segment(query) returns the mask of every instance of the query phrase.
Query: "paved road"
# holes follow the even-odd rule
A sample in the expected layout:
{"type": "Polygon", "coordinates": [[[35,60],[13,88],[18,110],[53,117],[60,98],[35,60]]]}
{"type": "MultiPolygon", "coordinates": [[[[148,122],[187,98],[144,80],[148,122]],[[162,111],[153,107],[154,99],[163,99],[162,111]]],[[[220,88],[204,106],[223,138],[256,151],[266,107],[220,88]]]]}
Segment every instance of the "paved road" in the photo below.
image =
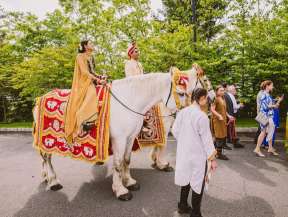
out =
{"type": "MultiPolygon", "coordinates": [[[[0,135],[0,217],[8,217],[12,216],[23,217],[44,217],[48,216],[63,217],[78,217],[83,216],[94,217],[178,217],[176,210],[179,188],[173,185],[174,173],[161,173],[150,168],[151,163],[148,157],[149,148],[133,154],[132,163],[133,168],[132,175],[141,183],[141,190],[133,193],[134,197],[132,201],[122,202],[116,200],[111,191],[111,176],[107,178],[104,177],[105,170],[103,166],[95,166],[82,162],[55,156],[53,160],[57,173],[64,187],[60,192],[45,192],[45,186],[40,184],[40,158],[31,145],[33,138],[29,135],[0,135]]],[[[231,160],[227,162],[219,162],[219,167],[212,180],[208,193],[204,196],[202,211],[204,217],[288,217],[288,163],[280,143],[277,147],[282,153],[280,157],[271,157],[264,159],[257,158],[252,154],[253,145],[246,141],[246,149],[226,151],[231,160]]],[[[175,142],[169,141],[167,157],[175,165],[175,142]]]]}

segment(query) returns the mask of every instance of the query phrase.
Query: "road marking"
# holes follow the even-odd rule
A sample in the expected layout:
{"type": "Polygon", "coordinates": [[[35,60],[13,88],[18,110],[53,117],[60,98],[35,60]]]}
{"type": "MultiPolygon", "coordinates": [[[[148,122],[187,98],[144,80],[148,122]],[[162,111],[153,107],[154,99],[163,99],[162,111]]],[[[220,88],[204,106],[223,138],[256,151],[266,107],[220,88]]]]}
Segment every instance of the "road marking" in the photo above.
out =
{"type": "Polygon", "coordinates": [[[149,214],[143,206],[142,211],[146,216],[151,216],[149,214]]]}

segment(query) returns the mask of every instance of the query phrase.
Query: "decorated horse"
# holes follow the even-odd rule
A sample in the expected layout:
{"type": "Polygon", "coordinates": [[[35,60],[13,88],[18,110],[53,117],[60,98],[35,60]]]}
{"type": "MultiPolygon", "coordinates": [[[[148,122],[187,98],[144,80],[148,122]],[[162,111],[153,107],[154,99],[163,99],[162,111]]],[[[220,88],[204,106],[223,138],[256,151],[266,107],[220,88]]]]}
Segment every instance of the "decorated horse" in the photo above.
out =
{"type": "MultiPolygon", "coordinates": [[[[177,90],[178,93],[186,93],[184,94],[175,94],[175,101],[178,108],[183,106],[189,106],[191,102],[190,101],[192,93],[195,89],[200,88],[205,88],[208,92],[208,98],[211,103],[215,97],[215,93],[212,87],[211,83],[207,77],[204,73],[203,69],[197,64],[193,64],[191,70],[181,71],[174,67],[170,69],[174,75],[174,81],[175,85],[174,86],[177,90]]],[[[169,172],[173,171],[173,169],[170,165],[165,158],[165,154],[167,146],[168,135],[176,116],[170,116],[172,111],[168,108],[162,103],[160,105],[160,114],[159,114],[162,119],[164,138],[162,143],[152,146],[153,147],[150,155],[153,162],[152,167],[160,171],[169,172]]],[[[140,132],[144,134],[146,132],[140,132]]]]}
{"type": "MultiPolygon", "coordinates": [[[[72,146],[66,142],[64,135],[64,116],[67,102],[69,98],[70,90],[54,90],[38,98],[33,111],[34,123],[34,146],[39,152],[42,158],[42,173],[43,181],[47,183],[47,189],[54,190],[58,190],[63,187],[59,181],[51,161],[52,154],[56,153],[76,159],[83,160],[93,163],[104,163],[113,153],[113,167],[112,172],[113,180],[112,189],[118,199],[123,200],[129,200],[133,197],[130,191],[139,189],[139,185],[136,180],[131,177],[129,165],[132,151],[138,148],[135,139],[141,130],[143,123],[143,115],[154,105],[164,101],[166,108],[170,110],[169,116],[176,112],[177,108],[175,97],[181,97],[185,96],[185,92],[181,92],[173,81],[175,77],[175,73],[154,73],[141,76],[137,76],[113,81],[111,87],[107,86],[96,86],[96,92],[93,88],[88,90],[86,97],[96,94],[99,100],[99,109],[100,113],[96,126],[88,131],[79,136],[72,146]]],[[[188,86],[197,86],[197,80],[190,80],[187,84],[188,86]]]]}

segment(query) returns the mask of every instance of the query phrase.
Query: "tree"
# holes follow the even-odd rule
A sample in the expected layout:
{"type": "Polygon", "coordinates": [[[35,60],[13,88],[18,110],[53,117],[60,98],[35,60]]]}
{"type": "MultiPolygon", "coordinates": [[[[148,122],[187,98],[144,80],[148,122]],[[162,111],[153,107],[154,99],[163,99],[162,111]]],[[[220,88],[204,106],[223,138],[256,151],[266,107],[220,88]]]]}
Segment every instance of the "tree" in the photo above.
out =
{"type": "Polygon", "coordinates": [[[94,42],[97,48],[96,51],[96,70],[100,73],[108,72],[109,76],[112,78],[120,78],[124,76],[124,61],[126,58],[125,52],[129,43],[135,40],[137,41],[141,38],[149,34],[149,22],[148,18],[149,12],[149,4],[148,0],[127,1],[128,0],[114,0],[109,2],[102,0],[98,1],[92,0],[84,0],[80,1],[76,0],[61,0],[60,2],[65,11],[74,21],[74,27],[80,38],[89,38],[94,42]]]}
{"type": "MultiPolygon", "coordinates": [[[[226,8],[228,7],[229,1],[225,0],[197,0],[196,9],[196,14],[197,20],[196,24],[198,32],[201,38],[205,40],[209,43],[214,37],[224,29],[223,19],[226,13],[227,13],[226,8]]],[[[190,0],[177,1],[171,0],[163,0],[164,8],[164,14],[168,21],[175,20],[179,21],[182,25],[193,25],[191,2],[190,0]]]]}
{"type": "Polygon", "coordinates": [[[255,112],[255,99],[260,82],[265,79],[272,79],[276,87],[275,95],[288,92],[287,74],[288,68],[288,39],[287,35],[288,23],[288,1],[284,0],[279,4],[275,4],[275,0],[266,1],[266,5],[257,4],[257,0],[235,0],[231,1],[217,0],[197,0],[197,27],[198,39],[196,43],[191,43],[193,26],[191,19],[191,1],[185,0],[179,1],[163,0],[164,5],[165,19],[159,19],[152,16],[148,0],[129,1],[125,0],[61,0],[62,11],[57,10],[47,15],[45,19],[39,20],[34,14],[14,12],[7,12],[0,8],[0,112],[0,120],[32,120],[31,110],[35,98],[55,88],[70,88],[73,72],[74,61],[80,40],[89,38],[94,42],[96,49],[95,56],[97,73],[106,73],[113,79],[118,79],[124,77],[124,62],[127,57],[126,51],[128,43],[136,40],[141,52],[141,59],[145,72],[168,71],[171,66],[175,66],[183,70],[191,68],[192,64],[196,62],[201,65],[212,82],[214,86],[224,82],[236,83],[239,88],[239,96],[246,101],[245,116],[253,116],[255,112]]]}

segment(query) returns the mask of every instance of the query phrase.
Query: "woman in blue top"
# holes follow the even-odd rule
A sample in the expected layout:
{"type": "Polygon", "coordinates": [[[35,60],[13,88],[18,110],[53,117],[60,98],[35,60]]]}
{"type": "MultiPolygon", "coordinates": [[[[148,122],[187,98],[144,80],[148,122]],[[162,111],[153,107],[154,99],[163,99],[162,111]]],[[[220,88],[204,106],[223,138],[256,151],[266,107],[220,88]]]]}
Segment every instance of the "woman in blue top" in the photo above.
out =
{"type": "Polygon", "coordinates": [[[274,105],[273,100],[269,93],[273,90],[273,82],[269,80],[266,81],[265,80],[263,86],[264,92],[261,97],[260,106],[260,112],[264,113],[265,115],[268,119],[269,120],[267,125],[265,126],[264,126],[260,124],[261,130],[261,132],[258,138],[257,144],[255,149],[254,152],[257,156],[261,157],[265,157],[265,155],[261,152],[260,147],[267,133],[268,146],[269,144],[268,152],[276,156],[278,155],[278,154],[272,146],[272,141],[275,128],[275,125],[273,120],[274,110],[274,109],[279,107],[280,100],[275,104],[274,105]]]}
{"type": "MultiPolygon", "coordinates": [[[[274,108],[273,120],[275,127],[275,129],[273,135],[272,141],[272,145],[274,145],[276,136],[276,129],[280,127],[280,115],[279,108],[274,108]]],[[[268,141],[266,136],[264,140],[263,139],[262,147],[268,148],[268,141]]],[[[281,97],[277,97],[277,98],[273,100],[274,105],[275,104],[280,100],[279,105],[283,98],[283,96],[281,97]]]]}

